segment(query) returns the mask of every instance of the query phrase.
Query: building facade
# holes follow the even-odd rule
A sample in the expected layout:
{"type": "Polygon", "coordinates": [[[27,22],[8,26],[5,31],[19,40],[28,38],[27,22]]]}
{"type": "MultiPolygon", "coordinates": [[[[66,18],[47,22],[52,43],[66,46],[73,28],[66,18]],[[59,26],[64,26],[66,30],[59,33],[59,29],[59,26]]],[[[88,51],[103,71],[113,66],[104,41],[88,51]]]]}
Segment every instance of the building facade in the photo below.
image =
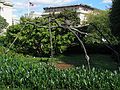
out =
{"type": "Polygon", "coordinates": [[[53,7],[48,7],[44,8],[44,11],[42,15],[45,16],[45,15],[49,15],[49,14],[54,12],[55,14],[59,14],[61,12],[65,10],[72,10],[77,12],[78,16],[80,19],[81,25],[85,20],[86,22],[86,15],[94,11],[94,10],[98,10],[97,9],[87,5],[79,4],[81,5],[73,5],[67,6],[53,7]]]}
{"type": "Polygon", "coordinates": [[[12,26],[12,10],[13,4],[12,6],[11,0],[0,0],[0,15],[5,18],[3,19],[7,19],[6,20],[10,26],[11,24],[12,26]]]}
{"type": "Polygon", "coordinates": [[[23,15],[26,17],[32,18],[43,17],[40,15],[42,14],[37,12],[31,11],[28,16],[28,14],[23,15]]]}

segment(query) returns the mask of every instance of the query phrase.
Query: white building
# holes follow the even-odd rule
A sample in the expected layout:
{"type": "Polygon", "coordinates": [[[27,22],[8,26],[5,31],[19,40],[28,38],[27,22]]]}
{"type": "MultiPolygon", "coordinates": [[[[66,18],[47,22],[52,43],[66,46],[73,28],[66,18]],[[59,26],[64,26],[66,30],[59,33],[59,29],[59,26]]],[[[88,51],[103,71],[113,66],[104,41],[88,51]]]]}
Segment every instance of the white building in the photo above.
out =
{"type": "Polygon", "coordinates": [[[42,17],[41,14],[42,13],[31,11],[28,16],[28,14],[23,15],[26,17],[33,18],[42,17]]]}
{"type": "Polygon", "coordinates": [[[65,10],[73,10],[77,12],[78,14],[79,19],[80,17],[81,25],[83,21],[86,21],[86,15],[94,11],[95,10],[99,10],[97,9],[87,5],[79,4],[81,5],[74,5],[66,6],[52,7],[48,7],[44,8],[44,12],[43,12],[42,16],[49,15],[49,14],[54,12],[55,14],[59,14],[61,12],[65,10]]]}
{"type": "Polygon", "coordinates": [[[0,0],[0,15],[5,18],[3,19],[7,19],[6,20],[10,26],[11,24],[12,26],[12,10],[13,4],[12,6],[11,0],[0,0]]]}
{"type": "Polygon", "coordinates": [[[13,17],[12,20],[12,25],[15,25],[20,23],[20,19],[15,17],[13,17]]]}

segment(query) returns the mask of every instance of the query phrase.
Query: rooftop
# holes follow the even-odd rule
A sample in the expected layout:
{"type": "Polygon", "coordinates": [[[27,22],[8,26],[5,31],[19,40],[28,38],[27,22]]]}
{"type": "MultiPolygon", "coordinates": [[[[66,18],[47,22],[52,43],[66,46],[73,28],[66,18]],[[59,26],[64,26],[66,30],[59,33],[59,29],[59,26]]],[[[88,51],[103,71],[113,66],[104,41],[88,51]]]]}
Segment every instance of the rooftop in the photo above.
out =
{"type": "Polygon", "coordinates": [[[78,4],[80,5],[74,5],[64,6],[52,7],[47,7],[43,8],[44,10],[49,9],[50,9],[63,8],[76,7],[83,7],[88,8],[94,10],[99,10],[96,8],[92,7],[88,5],[82,4],[78,4]]]}
{"type": "Polygon", "coordinates": [[[12,8],[13,4],[12,5],[11,0],[0,0],[0,4],[1,3],[7,6],[11,6],[12,8]]]}

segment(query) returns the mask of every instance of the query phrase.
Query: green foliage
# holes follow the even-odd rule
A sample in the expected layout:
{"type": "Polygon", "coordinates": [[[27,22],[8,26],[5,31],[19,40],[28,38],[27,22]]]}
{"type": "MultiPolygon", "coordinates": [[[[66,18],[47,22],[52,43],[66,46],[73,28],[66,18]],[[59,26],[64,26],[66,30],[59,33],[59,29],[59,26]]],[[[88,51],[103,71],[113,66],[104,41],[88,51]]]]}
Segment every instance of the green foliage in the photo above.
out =
{"type": "Polygon", "coordinates": [[[5,38],[7,37],[3,36],[0,36],[0,46],[3,46],[4,44],[5,38]]]}
{"type": "MultiPolygon", "coordinates": [[[[109,19],[109,11],[96,11],[88,15],[88,18],[87,16],[88,23],[93,23],[100,31],[109,41],[110,42],[112,43],[110,44],[116,44],[117,42],[116,38],[111,34],[111,32],[109,24],[110,24],[109,19]]],[[[88,29],[89,35],[88,36],[84,38],[86,43],[88,44],[92,44],[96,43],[100,44],[107,43],[106,41],[104,42],[101,40],[105,37],[101,36],[101,34],[91,25],[89,25],[88,29]]]]}
{"type": "Polygon", "coordinates": [[[110,20],[111,24],[110,22],[112,32],[114,35],[120,37],[120,30],[119,32],[120,26],[120,0],[113,0],[112,6],[110,14],[110,20]]]}
{"type": "Polygon", "coordinates": [[[56,16],[60,18],[64,18],[64,21],[66,19],[70,21],[74,27],[75,26],[76,26],[80,24],[80,18],[78,16],[77,12],[73,10],[64,10],[64,11],[57,15],[56,16]]]}
{"type": "Polygon", "coordinates": [[[5,19],[1,16],[0,17],[0,32],[2,32],[2,29],[6,28],[8,25],[8,24],[5,19]]]}
{"type": "MultiPolygon", "coordinates": [[[[48,29],[49,27],[48,22],[48,18],[40,17],[42,18],[37,18],[33,19],[27,18],[22,17],[20,23],[21,24],[14,25],[8,28],[6,36],[6,45],[8,45],[8,46],[13,42],[16,37],[18,37],[16,41],[13,46],[13,50],[17,51],[18,52],[35,56],[42,56],[49,55],[50,53],[50,34],[48,29]],[[35,24],[26,24],[26,22],[30,22],[35,24]],[[38,27],[41,26],[45,26],[44,28],[42,27],[38,27]]],[[[52,31],[52,37],[54,53],[56,54],[61,53],[72,43],[73,40],[74,42],[74,38],[72,34],[72,33],[67,30],[64,30],[60,28],[53,28],[52,31]]],[[[61,23],[64,23],[62,18],[58,18],[57,20],[61,23]]],[[[50,22],[51,26],[57,26],[57,24],[53,22],[50,22]]]]}
{"type": "Polygon", "coordinates": [[[77,90],[75,89],[84,90],[119,90],[120,88],[120,74],[115,71],[116,72],[111,72],[107,70],[106,71],[102,70],[98,70],[94,68],[90,71],[86,68],[84,66],[82,67],[73,68],[64,70],[60,70],[49,64],[42,63],[38,63],[34,64],[35,63],[24,62],[11,57],[2,57],[0,60],[0,87],[13,88],[26,88],[38,90],[39,89],[62,89],[77,90]]]}

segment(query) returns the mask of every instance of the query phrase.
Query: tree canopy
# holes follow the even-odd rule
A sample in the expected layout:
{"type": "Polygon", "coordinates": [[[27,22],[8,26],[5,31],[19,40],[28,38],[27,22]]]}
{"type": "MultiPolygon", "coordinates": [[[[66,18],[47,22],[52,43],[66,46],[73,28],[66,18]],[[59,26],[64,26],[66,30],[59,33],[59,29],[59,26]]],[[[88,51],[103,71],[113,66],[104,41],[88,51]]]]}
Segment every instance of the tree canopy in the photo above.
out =
{"type": "MultiPolygon", "coordinates": [[[[109,23],[110,25],[109,16],[109,11],[96,11],[87,15],[87,19],[88,21],[87,22],[88,24],[93,23],[100,31],[109,41],[113,44],[117,43],[117,41],[113,35],[112,36],[110,28],[109,23]]],[[[102,37],[101,34],[91,25],[89,25],[87,30],[89,34],[88,35],[88,36],[84,38],[86,43],[91,44],[97,43],[100,44],[107,43],[104,39],[103,35],[102,37]]]]}
{"type": "MultiPolygon", "coordinates": [[[[6,45],[8,45],[8,46],[13,42],[16,37],[18,37],[16,41],[13,46],[13,49],[20,53],[29,54],[35,56],[39,56],[50,55],[51,46],[50,45],[50,38],[49,25],[49,21],[48,17],[42,17],[33,19],[22,17],[20,21],[20,24],[14,25],[8,28],[6,36],[6,45]],[[27,22],[31,22],[27,24],[26,24],[27,22]],[[30,24],[33,23],[35,24],[30,24]],[[42,26],[44,27],[41,27],[42,26]]],[[[73,34],[68,30],[64,30],[61,28],[57,27],[58,25],[54,22],[50,22],[50,27],[55,26],[55,28],[52,28],[51,31],[52,35],[53,49],[54,54],[64,53],[62,52],[65,51],[69,45],[71,45],[75,38],[73,34]]],[[[64,24],[64,19],[65,18],[52,15],[51,18],[56,18],[56,19],[59,23],[64,24]]],[[[74,22],[74,18],[73,20],[69,19],[73,22],[74,22]]]]}
{"type": "Polygon", "coordinates": [[[57,15],[54,15],[59,18],[64,18],[64,21],[66,19],[70,21],[71,22],[73,26],[79,25],[80,23],[80,18],[78,16],[77,12],[73,10],[64,10],[64,11],[57,15]]]}
{"type": "Polygon", "coordinates": [[[8,26],[8,24],[5,19],[1,16],[0,17],[0,32],[2,32],[2,28],[3,29],[8,26]]]}
{"type": "Polygon", "coordinates": [[[110,14],[110,22],[111,28],[113,35],[118,36],[120,37],[120,0],[113,0],[112,6],[110,14]]]}

